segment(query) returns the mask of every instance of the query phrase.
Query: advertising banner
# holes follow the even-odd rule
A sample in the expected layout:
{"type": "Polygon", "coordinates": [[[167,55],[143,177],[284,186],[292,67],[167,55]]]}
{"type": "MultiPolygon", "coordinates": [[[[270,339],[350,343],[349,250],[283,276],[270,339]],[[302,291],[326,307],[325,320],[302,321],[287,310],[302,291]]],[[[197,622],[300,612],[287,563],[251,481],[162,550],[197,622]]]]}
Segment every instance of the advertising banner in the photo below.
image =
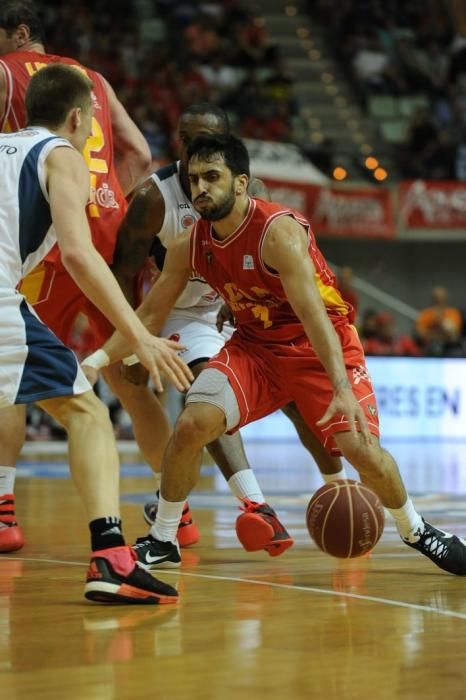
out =
{"type": "Polygon", "coordinates": [[[394,237],[395,231],[390,191],[384,188],[367,187],[347,188],[304,184],[266,177],[262,178],[269,188],[272,201],[280,202],[303,213],[310,221],[316,236],[340,236],[344,237],[385,239],[394,237]]]}
{"type": "MultiPolygon", "coordinates": [[[[367,357],[367,364],[376,392],[382,437],[389,439],[424,439],[431,440],[466,439],[466,359],[409,358],[367,357]]],[[[245,427],[241,432],[245,441],[266,441],[297,440],[295,428],[280,410],[267,418],[245,427]]]]}

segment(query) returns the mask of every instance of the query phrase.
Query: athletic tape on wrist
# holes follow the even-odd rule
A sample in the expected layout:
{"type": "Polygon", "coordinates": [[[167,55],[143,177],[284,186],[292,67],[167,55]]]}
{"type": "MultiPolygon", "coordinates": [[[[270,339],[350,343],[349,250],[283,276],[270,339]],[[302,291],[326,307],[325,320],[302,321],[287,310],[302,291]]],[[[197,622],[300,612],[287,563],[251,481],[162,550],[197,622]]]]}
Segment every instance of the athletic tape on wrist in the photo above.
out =
{"type": "Polygon", "coordinates": [[[99,349],[83,360],[81,364],[87,366],[91,367],[97,370],[99,370],[109,365],[110,363],[110,359],[107,353],[103,349],[99,349]]]}
{"type": "Polygon", "coordinates": [[[122,360],[123,364],[127,366],[131,366],[139,363],[139,359],[136,354],[127,357],[122,360]]]}

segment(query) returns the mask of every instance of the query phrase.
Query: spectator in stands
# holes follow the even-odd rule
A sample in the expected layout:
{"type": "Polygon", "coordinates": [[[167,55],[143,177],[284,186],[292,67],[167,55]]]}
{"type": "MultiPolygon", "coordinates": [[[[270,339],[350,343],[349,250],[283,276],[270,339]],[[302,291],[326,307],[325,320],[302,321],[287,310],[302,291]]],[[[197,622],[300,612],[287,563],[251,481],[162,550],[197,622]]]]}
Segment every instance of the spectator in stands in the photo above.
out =
{"type": "Polygon", "coordinates": [[[448,356],[462,354],[462,341],[463,319],[459,309],[448,305],[448,290],[442,286],[435,286],[432,291],[432,305],[420,312],[416,321],[416,327],[417,335],[426,355],[433,356],[448,356]]]}
{"type": "Polygon", "coordinates": [[[439,131],[433,120],[427,107],[423,105],[419,105],[414,112],[408,127],[405,142],[401,145],[399,155],[399,164],[404,176],[410,178],[428,178],[430,175],[427,164],[432,152],[436,148],[439,136],[439,131]]]}
{"type": "Polygon", "coordinates": [[[367,342],[377,337],[378,329],[377,317],[378,313],[375,309],[369,308],[364,310],[358,329],[359,334],[365,353],[367,350],[367,342]]]}
{"type": "Polygon", "coordinates": [[[376,313],[374,318],[375,326],[375,332],[373,336],[364,340],[363,345],[365,352],[370,355],[389,356],[409,356],[416,357],[421,355],[422,351],[415,341],[409,335],[397,335],[393,315],[387,312],[376,313]]]}

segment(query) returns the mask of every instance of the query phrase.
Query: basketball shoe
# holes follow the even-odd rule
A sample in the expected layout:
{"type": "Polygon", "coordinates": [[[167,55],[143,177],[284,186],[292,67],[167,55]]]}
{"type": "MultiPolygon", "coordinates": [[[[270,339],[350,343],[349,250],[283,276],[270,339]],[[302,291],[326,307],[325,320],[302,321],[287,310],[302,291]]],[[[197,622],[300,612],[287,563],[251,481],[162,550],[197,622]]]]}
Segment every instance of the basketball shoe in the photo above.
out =
{"type": "Polygon", "coordinates": [[[22,531],[15,518],[15,498],[14,494],[4,494],[0,496],[0,553],[12,552],[21,549],[24,544],[24,537],[22,531]]]}
{"type": "MultiPolygon", "coordinates": [[[[177,539],[180,547],[186,547],[194,544],[198,542],[200,538],[200,534],[197,526],[193,519],[188,502],[186,502],[184,506],[182,514],[178,528],[177,539]]],[[[145,520],[149,525],[154,525],[158,508],[158,498],[156,500],[145,504],[143,510],[143,516],[145,520]]]]}
{"type": "Polygon", "coordinates": [[[290,536],[278,519],[276,514],[272,508],[266,503],[259,503],[246,499],[242,499],[244,505],[239,509],[244,512],[237,518],[236,525],[236,533],[240,542],[246,551],[255,551],[263,549],[271,556],[278,556],[294,544],[294,540],[290,536]]]}
{"type": "Polygon", "coordinates": [[[147,604],[172,604],[178,602],[178,593],[173,587],[160,581],[141,569],[136,563],[137,559],[135,554],[130,546],[122,546],[93,552],[88,570],[84,594],[87,599],[97,602],[106,603],[147,604]]]}
{"type": "Polygon", "coordinates": [[[133,547],[138,565],[142,568],[147,570],[161,568],[178,568],[181,562],[181,558],[178,545],[171,542],[167,542],[159,541],[150,535],[136,539],[136,543],[133,547]]]}
{"type": "Polygon", "coordinates": [[[402,538],[407,545],[417,550],[429,558],[440,568],[450,573],[461,576],[466,574],[466,543],[455,535],[438,529],[429,524],[423,518],[424,530],[413,533],[412,537],[418,537],[416,541],[410,541],[406,538],[402,538]]]}

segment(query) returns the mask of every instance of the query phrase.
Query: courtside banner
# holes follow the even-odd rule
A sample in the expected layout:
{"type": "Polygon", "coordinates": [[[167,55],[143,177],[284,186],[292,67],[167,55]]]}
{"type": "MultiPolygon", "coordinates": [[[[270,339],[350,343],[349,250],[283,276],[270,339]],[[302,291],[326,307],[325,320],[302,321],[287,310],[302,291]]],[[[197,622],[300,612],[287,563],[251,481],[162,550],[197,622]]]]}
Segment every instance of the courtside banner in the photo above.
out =
{"type": "MultiPolygon", "coordinates": [[[[375,389],[382,439],[399,440],[421,439],[426,441],[443,439],[466,440],[466,359],[367,357],[367,366],[375,389]]],[[[291,422],[279,411],[264,419],[243,428],[241,432],[245,441],[263,441],[297,440],[296,432],[291,422]]]]}
{"type": "Polygon", "coordinates": [[[271,200],[285,204],[303,213],[310,220],[315,236],[340,236],[344,237],[390,239],[395,236],[395,231],[390,191],[385,188],[349,188],[312,185],[269,178],[265,176],[264,180],[270,191],[271,200]]]}
{"type": "Polygon", "coordinates": [[[466,183],[456,182],[443,182],[418,180],[402,182],[398,187],[400,222],[404,228],[421,228],[443,229],[466,228],[466,183]]]}

